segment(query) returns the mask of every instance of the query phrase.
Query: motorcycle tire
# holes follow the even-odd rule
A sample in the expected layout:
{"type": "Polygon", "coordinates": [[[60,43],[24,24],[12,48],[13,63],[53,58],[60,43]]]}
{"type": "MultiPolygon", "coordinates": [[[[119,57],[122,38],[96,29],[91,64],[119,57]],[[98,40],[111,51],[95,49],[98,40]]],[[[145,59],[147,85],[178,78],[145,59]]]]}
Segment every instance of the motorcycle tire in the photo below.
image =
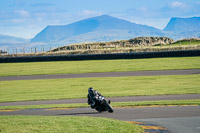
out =
{"type": "Polygon", "coordinates": [[[105,107],[106,105],[107,110],[109,113],[113,113],[114,112],[111,105],[106,101],[104,101],[105,107]]]}
{"type": "Polygon", "coordinates": [[[102,111],[100,107],[96,107],[95,110],[100,113],[102,113],[102,111]]]}

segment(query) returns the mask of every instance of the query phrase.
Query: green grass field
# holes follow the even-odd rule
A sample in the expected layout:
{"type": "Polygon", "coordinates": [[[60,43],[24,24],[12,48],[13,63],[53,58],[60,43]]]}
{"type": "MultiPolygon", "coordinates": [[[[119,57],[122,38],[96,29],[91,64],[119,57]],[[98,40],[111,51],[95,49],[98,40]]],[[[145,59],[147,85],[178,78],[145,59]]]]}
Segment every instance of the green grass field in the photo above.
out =
{"type": "Polygon", "coordinates": [[[169,45],[175,46],[184,45],[188,46],[186,45],[200,45],[200,40],[192,40],[192,38],[190,42],[190,40],[184,40],[178,41],[172,44],[169,45]]]}
{"type": "Polygon", "coordinates": [[[180,94],[195,94],[200,93],[200,88],[199,90],[200,82],[200,75],[173,75],[175,76],[169,75],[171,76],[151,76],[129,77],[118,77],[96,78],[91,78],[69,79],[62,79],[40,80],[34,80],[4,81],[0,81],[0,102],[15,101],[39,100],[58,99],[84,98],[87,96],[87,89],[92,86],[95,89],[102,93],[105,97],[127,96],[150,95],[157,95],[180,94]]]}
{"type": "Polygon", "coordinates": [[[127,122],[112,119],[104,118],[84,117],[67,116],[63,117],[55,116],[0,116],[1,121],[0,122],[0,132],[5,133],[37,133],[51,133],[55,132],[64,133],[95,133],[126,133],[143,133],[144,131],[140,126],[131,124],[127,122]]]}
{"type": "Polygon", "coordinates": [[[22,75],[33,75],[52,74],[57,74],[78,73],[83,73],[104,72],[109,72],[130,71],[134,71],[155,70],[160,70],[181,69],[199,69],[200,67],[200,57],[182,57],[180,58],[161,58],[143,59],[111,60],[103,60],[81,61],[69,61],[47,62],[43,62],[21,63],[1,63],[0,66],[0,76],[22,75]]]}

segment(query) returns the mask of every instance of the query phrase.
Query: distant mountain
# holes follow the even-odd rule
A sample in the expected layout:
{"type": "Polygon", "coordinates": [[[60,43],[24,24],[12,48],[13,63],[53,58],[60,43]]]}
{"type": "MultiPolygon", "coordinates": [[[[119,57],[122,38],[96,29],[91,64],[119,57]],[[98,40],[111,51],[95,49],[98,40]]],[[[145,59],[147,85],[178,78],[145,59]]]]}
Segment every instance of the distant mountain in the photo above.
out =
{"type": "Polygon", "coordinates": [[[171,19],[167,25],[164,29],[164,31],[170,32],[175,34],[172,35],[174,36],[173,38],[177,37],[180,38],[195,37],[199,37],[200,35],[200,17],[193,17],[189,18],[171,18],[171,19]]]}
{"type": "Polygon", "coordinates": [[[132,23],[128,21],[121,19],[115,18],[107,15],[103,15],[101,16],[95,17],[82,20],[68,25],[48,26],[34,37],[31,41],[32,42],[56,43],[64,44],[69,43],[67,44],[74,43],[87,42],[108,41],[125,39],[129,39],[134,37],[145,36],[162,36],[164,35],[161,30],[154,28],[149,26],[132,23]]]}
{"type": "Polygon", "coordinates": [[[5,35],[0,34],[0,50],[5,50],[9,52],[10,53],[12,53],[10,52],[14,50],[13,49],[19,48],[18,49],[23,47],[28,43],[29,43],[30,40],[16,37],[5,35]],[[9,48],[9,51],[8,50],[9,48]]]}
{"type": "Polygon", "coordinates": [[[5,35],[0,34],[0,43],[25,43],[30,41],[27,39],[20,38],[11,36],[5,35]]]}
{"type": "Polygon", "coordinates": [[[164,29],[164,31],[168,31],[179,32],[188,31],[192,30],[190,31],[199,30],[200,32],[200,17],[194,17],[190,18],[171,18],[171,19],[168,24],[164,29]]]}

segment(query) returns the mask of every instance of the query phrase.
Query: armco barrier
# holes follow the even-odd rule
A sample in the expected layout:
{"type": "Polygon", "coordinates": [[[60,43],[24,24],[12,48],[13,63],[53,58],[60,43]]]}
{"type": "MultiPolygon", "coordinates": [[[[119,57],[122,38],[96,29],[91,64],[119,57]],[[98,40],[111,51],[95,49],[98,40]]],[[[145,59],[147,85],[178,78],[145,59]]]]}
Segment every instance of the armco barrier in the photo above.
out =
{"type": "Polygon", "coordinates": [[[101,60],[120,59],[133,59],[146,58],[150,58],[169,57],[183,57],[196,56],[200,56],[200,50],[188,50],[184,51],[175,51],[157,52],[148,52],[130,53],[125,53],[107,54],[99,54],[81,55],[70,55],[52,56],[44,56],[20,57],[0,57],[0,63],[25,62],[32,62],[51,61],[67,61],[86,60],[101,60]]]}

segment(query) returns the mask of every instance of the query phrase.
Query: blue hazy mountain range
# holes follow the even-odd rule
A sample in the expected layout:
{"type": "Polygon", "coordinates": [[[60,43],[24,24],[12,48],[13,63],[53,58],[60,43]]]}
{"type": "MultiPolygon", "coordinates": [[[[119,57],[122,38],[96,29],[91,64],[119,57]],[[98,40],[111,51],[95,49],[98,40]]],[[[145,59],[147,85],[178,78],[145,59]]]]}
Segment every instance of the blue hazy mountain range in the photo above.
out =
{"type": "Polygon", "coordinates": [[[5,35],[0,34],[0,50],[4,50],[8,51],[6,50],[11,49],[22,48],[25,44],[29,43],[30,40],[16,37],[5,35]]]}
{"type": "Polygon", "coordinates": [[[26,43],[30,41],[27,39],[20,38],[11,36],[5,35],[0,34],[0,43],[26,43]]]}
{"type": "Polygon", "coordinates": [[[138,36],[160,36],[164,35],[162,31],[158,29],[149,26],[132,23],[128,21],[121,19],[115,18],[107,15],[104,15],[100,16],[87,19],[82,20],[68,25],[48,26],[34,37],[31,41],[32,42],[56,43],[58,42],[61,43],[76,43],[85,41],[89,42],[94,41],[110,41],[115,40],[132,38],[138,36]]]}
{"type": "Polygon", "coordinates": [[[189,32],[200,31],[200,17],[194,17],[190,18],[173,18],[169,21],[168,25],[164,28],[164,31],[170,31],[176,33],[185,32],[189,32]]]}
{"type": "Polygon", "coordinates": [[[20,44],[24,46],[24,43],[26,43],[26,47],[42,47],[46,46],[51,47],[55,47],[63,45],[66,45],[74,43],[91,42],[113,41],[116,40],[124,40],[136,37],[152,36],[162,36],[169,37],[175,40],[184,38],[193,37],[200,37],[200,17],[184,18],[172,18],[167,25],[163,30],[148,26],[134,23],[121,19],[106,15],[101,15],[103,16],[99,16],[82,20],[71,24],[65,25],[48,26],[34,37],[34,38],[30,40],[3,35],[0,35],[0,49],[3,44],[5,48],[14,43],[20,43],[12,46],[19,46],[20,44]]]}
{"type": "Polygon", "coordinates": [[[168,33],[168,37],[170,37],[174,39],[192,38],[200,37],[200,17],[193,17],[189,18],[172,18],[169,22],[167,26],[165,27],[163,31],[166,31],[168,33]]]}

